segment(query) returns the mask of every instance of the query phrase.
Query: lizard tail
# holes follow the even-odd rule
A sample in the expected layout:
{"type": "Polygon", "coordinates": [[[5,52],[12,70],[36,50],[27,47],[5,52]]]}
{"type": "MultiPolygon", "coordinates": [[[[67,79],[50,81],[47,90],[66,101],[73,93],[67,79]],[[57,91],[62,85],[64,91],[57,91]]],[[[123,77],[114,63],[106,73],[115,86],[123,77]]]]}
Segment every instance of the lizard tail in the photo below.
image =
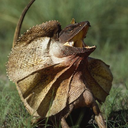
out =
{"type": "Polygon", "coordinates": [[[15,46],[19,37],[22,24],[25,16],[28,10],[34,2],[36,0],[31,0],[28,4],[24,9],[20,17],[15,30],[13,41],[13,48],[15,46]]]}

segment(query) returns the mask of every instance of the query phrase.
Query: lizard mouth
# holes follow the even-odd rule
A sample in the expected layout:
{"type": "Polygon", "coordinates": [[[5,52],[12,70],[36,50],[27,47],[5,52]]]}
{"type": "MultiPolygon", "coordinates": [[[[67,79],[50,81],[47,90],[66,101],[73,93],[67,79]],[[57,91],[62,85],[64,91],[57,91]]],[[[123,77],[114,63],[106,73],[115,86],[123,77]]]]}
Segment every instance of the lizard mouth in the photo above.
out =
{"type": "Polygon", "coordinates": [[[66,46],[75,47],[79,47],[88,49],[95,48],[95,46],[88,46],[86,43],[85,45],[84,38],[86,38],[86,35],[90,26],[90,23],[87,21],[78,23],[75,23],[80,25],[78,26],[82,26],[81,29],[79,29],[75,35],[76,36],[71,37],[71,39],[67,41],[64,45],[66,46]]]}

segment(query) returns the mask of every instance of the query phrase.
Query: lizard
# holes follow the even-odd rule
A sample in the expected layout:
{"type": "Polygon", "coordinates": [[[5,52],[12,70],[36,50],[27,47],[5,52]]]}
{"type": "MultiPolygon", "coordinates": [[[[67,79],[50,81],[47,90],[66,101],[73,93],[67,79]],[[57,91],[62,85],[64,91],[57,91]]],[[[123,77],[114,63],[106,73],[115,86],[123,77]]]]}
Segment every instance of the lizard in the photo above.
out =
{"type": "MultiPolygon", "coordinates": [[[[85,44],[84,44],[83,40],[85,37],[89,27],[90,27],[90,23],[87,21],[82,22],[78,23],[72,22],[72,24],[68,26],[61,31],[61,27],[58,21],[50,21],[34,27],[27,31],[24,35],[19,38],[20,31],[24,16],[28,9],[32,4],[35,0],[32,0],[27,7],[23,12],[16,28],[16,30],[14,36],[13,47],[14,47],[19,44],[24,44],[22,43],[28,44],[35,39],[39,37],[48,37],[59,40],[59,43],[63,43],[66,46],[81,47],[86,48],[90,47],[85,44]],[[37,30],[38,28],[39,30],[39,31],[37,30]],[[40,32],[41,30],[41,34],[40,32]]],[[[99,121],[96,122],[99,122],[99,127],[101,123],[103,124],[103,128],[105,128],[105,125],[99,110],[97,106],[94,101],[91,101],[89,104],[90,105],[94,105],[94,112],[96,115],[98,120],[101,120],[101,122],[99,121]]],[[[72,103],[79,106],[79,102],[80,104],[83,100],[83,98],[82,96],[85,95],[84,97],[88,104],[88,98],[85,97],[88,96],[93,100],[93,96],[88,92],[87,91],[81,96],[81,102],[80,99],[79,99],[74,102],[72,103]],[[77,101],[77,103],[75,102],[77,101]]],[[[65,117],[62,117],[61,123],[63,127],[66,123],[65,122],[65,117]]],[[[68,112],[67,114],[69,114],[68,112]]],[[[72,108],[72,105],[71,106],[72,108]]]]}

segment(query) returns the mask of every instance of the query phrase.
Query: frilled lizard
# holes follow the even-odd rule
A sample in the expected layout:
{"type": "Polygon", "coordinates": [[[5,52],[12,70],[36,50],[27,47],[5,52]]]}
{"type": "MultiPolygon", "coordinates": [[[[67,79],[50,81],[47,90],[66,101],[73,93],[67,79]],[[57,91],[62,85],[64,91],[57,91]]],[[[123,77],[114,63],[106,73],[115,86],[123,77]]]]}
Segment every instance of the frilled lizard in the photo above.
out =
{"type": "Polygon", "coordinates": [[[34,27],[27,31],[24,35],[19,38],[20,31],[23,19],[27,11],[32,4],[36,0],[32,0],[23,12],[19,21],[14,35],[13,48],[10,54],[8,63],[7,68],[8,75],[11,80],[16,83],[18,91],[23,102],[29,113],[34,116],[40,118],[45,118],[54,116],[61,120],[61,126],[64,128],[69,128],[69,127],[65,120],[72,110],[76,108],[81,107],[87,106],[92,108],[95,114],[95,119],[98,124],[99,128],[106,128],[104,121],[97,104],[95,99],[103,103],[111,88],[112,76],[108,66],[103,61],[96,59],[88,58],[89,54],[95,50],[95,46],[90,47],[86,45],[83,41],[85,37],[90,24],[88,21],[77,23],[74,22],[70,25],[65,28],[61,31],[61,25],[56,21],[50,21],[34,27]]]}

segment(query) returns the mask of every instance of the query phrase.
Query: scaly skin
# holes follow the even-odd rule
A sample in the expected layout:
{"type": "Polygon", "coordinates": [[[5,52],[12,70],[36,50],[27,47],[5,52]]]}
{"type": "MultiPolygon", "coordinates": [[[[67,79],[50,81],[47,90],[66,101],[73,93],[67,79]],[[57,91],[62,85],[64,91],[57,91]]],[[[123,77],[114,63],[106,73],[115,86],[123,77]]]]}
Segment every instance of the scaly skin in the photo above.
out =
{"type": "Polygon", "coordinates": [[[86,35],[88,30],[90,26],[90,23],[87,21],[82,22],[78,23],[76,23],[73,21],[72,20],[72,24],[69,25],[62,30],[59,34],[59,41],[63,43],[68,42],[72,42],[73,40],[74,44],[73,46],[76,47],[84,47],[88,46],[83,42],[84,37],[85,39],[85,35],[86,35]]]}
{"type": "Polygon", "coordinates": [[[23,43],[28,44],[32,41],[40,37],[50,37],[56,40],[58,39],[58,35],[61,30],[61,26],[59,22],[54,20],[52,21],[50,21],[40,24],[41,25],[37,25],[28,30],[20,37],[19,38],[17,41],[17,44],[21,44],[23,43]]]}

